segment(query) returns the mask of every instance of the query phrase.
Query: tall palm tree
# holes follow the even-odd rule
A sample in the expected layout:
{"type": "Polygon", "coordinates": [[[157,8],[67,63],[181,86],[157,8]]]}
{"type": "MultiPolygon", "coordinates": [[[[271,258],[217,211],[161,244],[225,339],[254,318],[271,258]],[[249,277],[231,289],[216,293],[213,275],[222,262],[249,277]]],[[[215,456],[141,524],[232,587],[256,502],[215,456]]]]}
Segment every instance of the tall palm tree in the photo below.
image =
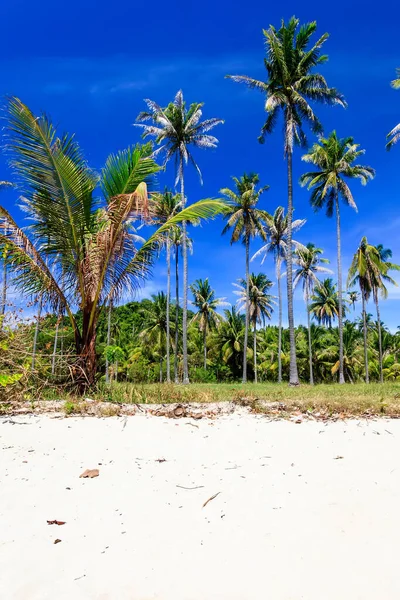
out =
{"type": "Polygon", "coordinates": [[[267,73],[266,81],[259,81],[247,76],[229,76],[235,81],[245,84],[262,92],[266,96],[265,109],[268,115],[261,131],[259,141],[263,143],[266,136],[272,133],[277,123],[279,112],[283,114],[284,126],[284,154],[287,159],[288,181],[288,233],[287,240],[288,248],[287,271],[288,316],[290,335],[290,385],[299,385],[297,368],[293,308],[292,255],[293,186],[292,181],[292,158],[295,144],[305,146],[306,140],[303,125],[309,126],[314,133],[321,133],[322,127],[309,102],[345,105],[343,97],[336,89],[328,87],[325,78],[314,70],[327,60],[327,56],[321,53],[321,48],[329,36],[326,32],[312,45],[311,39],[317,27],[316,21],[299,26],[301,22],[293,16],[286,24],[282,19],[281,27],[277,29],[272,26],[263,32],[265,38],[267,55],[264,62],[267,73]]]}
{"type": "Polygon", "coordinates": [[[266,320],[271,318],[273,311],[276,297],[267,293],[274,283],[263,273],[256,274],[252,273],[249,278],[249,296],[247,296],[247,279],[240,279],[238,284],[233,284],[240,290],[235,292],[239,296],[238,305],[239,310],[243,310],[247,305],[247,297],[249,298],[249,313],[250,321],[253,327],[253,353],[254,375],[254,383],[257,383],[257,324],[264,325],[266,320]]]}
{"type": "Polygon", "coordinates": [[[382,245],[376,247],[368,243],[368,239],[364,236],[361,241],[352,261],[349,271],[348,278],[349,285],[359,284],[363,300],[363,319],[364,341],[364,354],[366,382],[369,383],[367,348],[367,337],[366,314],[365,305],[372,293],[377,313],[380,383],[383,383],[383,365],[381,324],[379,304],[379,294],[384,298],[388,296],[388,292],[384,282],[388,282],[394,285],[398,284],[387,274],[390,269],[400,270],[400,266],[394,264],[387,261],[391,256],[391,251],[388,249],[384,249],[382,245]]]}
{"type": "Polygon", "coordinates": [[[247,355],[249,320],[249,262],[250,244],[251,238],[259,236],[266,241],[266,234],[263,226],[270,215],[265,211],[258,209],[257,206],[262,193],[269,189],[269,185],[258,189],[256,187],[259,182],[259,177],[256,173],[245,174],[240,178],[233,177],[235,185],[235,191],[225,187],[220,191],[228,200],[228,204],[224,216],[224,218],[227,222],[222,232],[223,235],[232,229],[230,244],[241,241],[245,246],[246,296],[247,300],[245,314],[245,335],[243,349],[244,353],[243,362],[243,383],[247,383],[247,355]]]}
{"type": "Polygon", "coordinates": [[[342,282],[340,211],[339,198],[341,197],[346,204],[356,210],[358,209],[346,180],[359,179],[364,186],[367,182],[374,177],[374,171],[371,167],[355,164],[357,160],[365,151],[359,149],[359,145],[354,143],[353,138],[349,137],[340,139],[334,130],[327,138],[320,138],[319,142],[314,144],[310,151],[301,158],[316,167],[315,171],[308,172],[302,175],[300,181],[303,186],[307,185],[309,190],[312,190],[310,200],[311,204],[316,211],[325,206],[327,216],[331,218],[335,211],[336,217],[337,255],[337,264],[339,311],[338,317],[339,329],[339,383],[344,383],[343,360],[343,305],[342,282]]]}
{"type": "MultiPolygon", "coordinates": [[[[179,195],[175,195],[166,189],[163,194],[154,194],[152,198],[154,202],[154,213],[156,222],[161,224],[165,223],[178,212],[182,206],[179,195]]],[[[169,318],[170,312],[171,286],[171,233],[169,230],[165,236],[166,257],[167,269],[167,295],[166,293],[167,303],[166,309],[167,315],[166,319],[167,329],[166,337],[167,343],[166,352],[167,382],[171,382],[170,355],[170,336],[169,332],[170,322],[169,318]]]]}
{"type": "Polygon", "coordinates": [[[355,311],[355,304],[358,302],[359,298],[359,294],[357,291],[353,290],[348,292],[349,300],[350,305],[353,307],[353,311],[355,311]]]}
{"type": "Polygon", "coordinates": [[[46,115],[36,116],[18,98],[11,98],[7,104],[8,128],[8,148],[12,155],[12,166],[21,182],[24,209],[32,223],[28,232],[22,230],[5,208],[0,207],[0,253],[6,246],[15,286],[26,295],[35,297],[42,295],[43,303],[65,313],[70,322],[74,336],[77,359],[72,372],[80,390],[94,383],[96,374],[96,332],[99,315],[111,298],[117,298],[130,287],[134,288],[146,278],[155,259],[161,238],[171,227],[183,221],[215,215],[225,206],[219,201],[202,201],[175,216],[157,230],[138,250],[136,234],[132,232],[132,222],[150,217],[146,182],[160,169],[150,155],[151,149],[148,145],[129,148],[108,158],[99,177],[89,167],[73,137],[67,134],[58,137],[54,127],[46,115]],[[99,199],[98,186],[103,197],[99,199]],[[77,306],[80,310],[77,319],[77,306]]]}
{"type": "MultiPolygon", "coordinates": [[[[179,383],[178,364],[179,340],[179,316],[180,312],[179,291],[179,254],[182,250],[184,233],[181,227],[175,226],[170,231],[170,236],[171,244],[174,248],[175,260],[175,341],[174,364],[174,379],[175,383],[179,383]]],[[[186,250],[192,253],[193,244],[192,239],[188,236],[186,228],[185,240],[186,238],[186,250]]]]}
{"type": "MultiPolygon", "coordinates": [[[[3,275],[1,296],[0,307],[0,317],[4,317],[7,300],[7,247],[5,246],[2,254],[3,266],[3,275]]],[[[0,181],[0,190],[10,187],[14,187],[12,183],[7,181],[0,181]]],[[[4,319],[1,319],[0,324],[0,328],[2,328],[4,319]]]]}
{"type": "Polygon", "coordinates": [[[193,324],[195,322],[199,323],[199,328],[203,335],[204,369],[207,370],[207,333],[213,327],[217,328],[223,319],[222,315],[217,312],[217,308],[228,304],[224,299],[215,297],[215,292],[210,285],[207,277],[205,280],[199,279],[190,285],[190,289],[193,294],[194,298],[193,304],[197,310],[192,320],[193,324]]]}
{"type": "MultiPolygon", "coordinates": [[[[136,125],[143,129],[143,137],[154,136],[156,143],[159,147],[154,154],[164,153],[164,167],[171,158],[175,158],[176,172],[175,186],[179,181],[182,209],[186,206],[184,179],[184,167],[190,162],[196,169],[202,182],[201,172],[189,148],[216,148],[218,142],[217,138],[207,133],[217,125],[222,124],[224,120],[213,118],[201,122],[203,103],[193,103],[187,108],[182,91],[178,90],[173,102],[164,109],[150,99],[145,100],[149,110],[139,114],[136,125]],[[151,124],[144,123],[149,120],[151,124]]],[[[186,224],[184,220],[182,224],[184,234],[182,247],[183,257],[183,384],[189,383],[187,346],[187,316],[188,272],[186,238],[186,224]]]]}
{"type": "MultiPolygon", "coordinates": [[[[282,262],[286,261],[288,249],[288,217],[284,215],[284,207],[278,207],[273,214],[267,217],[265,231],[268,241],[254,255],[251,260],[253,260],[257,257],[262,256],[261,266],[263,264],[268,254],[272,254],[275,262],[278,288],[279,323],[278,328],[278,382],[281,383],[282,379],[282,362],[281,358],[282,348],[282,304],[281,281],[281,270],[282,262]]],[[[292,233],[298,230],[305,224],[306,220],[298,220],[292,221],[292,233]]],[[[298,248],[300,243],[292,239],[292,246],[298,248]]]]}
{"type": "MultiPolygon", "coordinates": [[[[387,150],[390,150],[393,145],[399,141],[400,137],[400,122],[387,134],[388,141],[386,145],[387,150]]],[[[392,88],[396,89],[400,89],[400,67],[396,71],[397,76],[391,83],[392,88]]]]}
{"type": "MultiPolygon", "coordinates": [[[[334,285],[331,278],[325,278],[315,289],[313,294],[310,299],[309,310],[315,320],[321,325],[321,324],[330,328],[332,327],[332,321],[339,317],[339,299],[335,283],[334,285]]],[[[343,309],[343,315],[345,314],[343,309]]]]}
{"type": "Polygon", "coordinates": [[[151,304],[141,309],[144,319],[144,327],[139,336],[146,342],[150,342],[156,349],[159,357],[160,373],[160,383],[162,382],[163,376],[163,359],[165,355],[167,346],[171,343],[171,335],[169,340],[167,335],[170,335],[170,331],[173,330],[173,324],[167,322],[167,298],[165,292],[159,292],[151,296],[152,300],[151,304]]]}
{"type": "Polygon", "coordinates": [[[310,298],[314,292],[315,286],[319,285],[318,273],[333,273],[328,268],[321,266],[321,263],[329,263],[329,260],[321,257],[323,250],[310,242],[306,247],[296,249],[295,262],[297,268],[294,274],[294,279],[293,283],[295,288],[302,281],[304,299],[306,304],[307,316],[309,355],[310,383],[312,386],[314,384],[313,371],[312,348],[309,303],[310,298]]]}
{"type": "Polygon", "coordinates": [[[234,306],[229,309],[224,310],[224,320],[218,329],[215,334],[215,343],[216,347],[221,353],[222,359],[225,364],[230,363],[235,376],[243,369],[241,363],[244,355],[243,348],[245,329],[245,315],[239,313],[234,306]]]}

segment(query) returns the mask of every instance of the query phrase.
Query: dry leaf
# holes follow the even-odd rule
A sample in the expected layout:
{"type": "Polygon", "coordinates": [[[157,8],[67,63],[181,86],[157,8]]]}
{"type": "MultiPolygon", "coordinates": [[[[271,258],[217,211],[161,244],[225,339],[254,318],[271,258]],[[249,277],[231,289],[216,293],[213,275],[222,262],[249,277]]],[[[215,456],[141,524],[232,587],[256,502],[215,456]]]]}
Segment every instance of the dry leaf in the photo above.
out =
{"type": "Polygon", "coordinates": [[[57,544],[61,542],[62,540],[58,538],[54,540],[54,544],[57,544]]]}
{"type": "Polygon", "coordinates": [[[202,507],[203,508],[211,501],[217,497],[221,492],[219,492],[217,493],[209,498],[209,499],[206,500],[202,507]]]}
{"type": "Polygon", "coordinates": [[[64,525],[66,522],[55,520],[47,520],[47,524],[49,525],[53,525],[55,524],[59,526],[64,525]]]}
{"type": "Polygon", "coordinates": [[[99,476],[99,470],[97,469],[87,469],[78,477],[83,478],[93,478],[99,476]]]}

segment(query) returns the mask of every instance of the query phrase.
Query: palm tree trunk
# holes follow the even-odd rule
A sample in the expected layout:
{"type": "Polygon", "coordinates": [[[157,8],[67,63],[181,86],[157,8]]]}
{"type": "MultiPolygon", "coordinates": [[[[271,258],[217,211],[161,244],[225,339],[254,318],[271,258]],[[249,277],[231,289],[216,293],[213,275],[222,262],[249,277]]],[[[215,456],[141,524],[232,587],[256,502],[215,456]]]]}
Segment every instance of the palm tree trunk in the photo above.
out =
{"type": "Polygon", "coordinates": [[[163,369],[162,371],[163,361],[161,356],[160,359],[160,363],[159,380],[161,384],[163,381],[163,369]]]}
{"type": "Polygon", "coordinates": [[[55,336],[53,349],[52,360],[52,367],[51,372],[54,377],[55,374],[55,370],[56,356],[58,343],[58,339],[59,327],[61,318],[61,314],[59,314],[56,325],[55,336]]]}
{"type": "Polygon", "coordinates": [[[380,315],[379,302],[377,293],[374,294],[375,298],[374,299],[375,301],[377,317],[378,329],[379,356],[379,365],[380,379],[380,383],[383,383],[383,362],[382,343],[382,339],[381,324],[380,315]]]}
{"type": "Polygon", "coordinates": [[[341,254],[341,238],[340,215],[338,192],[336,189],[335,201],[336,211],[337,241],[337,257],[338,279],[338,302],[339,312],[338,316],[339,336],[339,383],[344,385],[345,381],[344,378],[343,355],[343,310],[342,287],[342,277],[341,254]]]}
{"type": "Polygon", "coordinates": [[[175,344],[174,367],[174,377],[175,383],[179,383],[178,370],[178,355],[179,333],[179,268],[178,264],[179,254],[179,247],[176,243],[175,250],[175,270],[176,292],[176,296],[175,319],[175,344]]]}
{"type": "MultiPolygon", "coordinates": [[[[3,258],[3,277],[2,292],[1,296],[0,317],[4,317],[5,313],[7,298],[7,265],[5,260],[3,258]]],[[[4,319],[1,320],[1,321],[1,329],[3,326],[4,319]]]]}
{"type": "Polygon", "coordinates": [[[253,348],[254,360],[253,358],[254,370],[254,383],[256,384],[258,383],[257,372],[257,338],[256,336],[257,332],[256,325],[256,321],[254,321],[254,333],[253,348]]]}
{"type": "Polygon", "coordinates": [[[309,308],[309,301],[308,292],[306,295],[307,323],[308,323],[308,335],[309,357],[309,363],[310,381],[310,385],[314,385],[313,372],[312,348],[311,331],[310,315],[309,308]]]}
{"type": "Polygon", "coordinates": [[[171,284],[171,254],[170,239],[168,235],[167,242],[166,252],[167,256],[167,288],[166,311],[166,320],[167,318],[166,327],[166,360],[167,370],[166,377],[168,384],[171,380],[170,375],[170,302],[171,290],[170,292],[171,284]]]}
{"type": "Polygon", "coordinates": [[[31,366],[31,370],[34,371],[35,367],[36,358],[37,342],[39,330],[39,327],[41,315],[43,300],[43,296],[44,295],[40,294],[38,308],[37,319],[35,328],[33,344],[32,357],[31,366]]]}
{"type": "Polygon", "coordinates": [[[204,356],[204,368],[206,371],[207,367],[207,329],[205,325],[203,333],[203,338],[204,356]]]}
{"type": "Polygon", "coordinates": [[[288,208],[287,231],[287,255],[286,259],[287,263],[287,285],[288,307],[288,318],[290,342],[290,375],[289,384],[292,386],[299,385],[296,352],[296,346],[294,324],[293,301],[293,289],[292,266],[292,231],[293,209],[293,195],[292,172],[292,158],[293,154],[292,149],[290,149],[287,156],[288,168],[288,208]]]}
{"type": "MultiPolygon", "coordinates": [[[[110,346],[111,336],[111,323],[112,305],[111,300],[110,300],[108,312],[107,333],[106,346],[110,346]]],[[[109,384],[110,382],[109,365],[109,361],[107,355],[106,356],[105,376],[106,384],[109,384]]]]}
{"type": "MultiPolygon", "coordinates": [[[[183,236],[182,244],[183,258],[183,324],[182,328],[183,338],[183,384],[189,384],[188,360],[187,343],[187,314],[188,292],[188,268],[187,245],[186,230],[187,232],[187,225],[185,221],[182,222],[183,236]]],[[[183,167],[181,164],[181,175],[180,179],[181,185],[181,200],[182,208],[185,208],[184,180],[183,173],[183,167]]]]}
{"type": "Polygon", "coordinates": [[[278,383],[282,383],[282,360],[281,356],[282,350],[282,303],[281,280],[281,258],[279,254],[278,255],[276,261],[277,282],[278,286],[278,297],[279,311],[278,334],[278,383]]]}
{"type": "Polygon", "coordinates": [[[362,294],[362,302],[363,324],[363,331],[364,353],[365,375],[365,381],[368,385],[369,381],[368,363],[367,342],[367,333],[366,312],[365,297],[363,291],[362,294]]]}
{"type": "Polygon", "coordinates": [[[115,382],[119,381],[118,380],[118,361],[116,361],[115,364],[115,382]]]}
{"type": "Polygon", "coordinates": [[[246,233],[245,245],[246,251],[246,263],[245,267],[246,271],[246,300],[245,323],[244,348],[243,351],[243,372],[242,383],[247,383],[247,351],[248,341],[249,319],[249,242],[250,242],[248,234],[246,233]]]}

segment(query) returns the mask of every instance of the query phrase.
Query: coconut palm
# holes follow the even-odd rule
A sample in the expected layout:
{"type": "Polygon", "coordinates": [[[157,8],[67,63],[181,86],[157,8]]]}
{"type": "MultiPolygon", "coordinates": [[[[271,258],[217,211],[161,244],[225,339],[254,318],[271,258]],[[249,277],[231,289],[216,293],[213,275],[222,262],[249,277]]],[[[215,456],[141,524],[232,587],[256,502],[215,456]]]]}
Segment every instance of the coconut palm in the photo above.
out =
{"type": "MultiPolygon", "coordinates": [[[[154,194],[152,198],[154,202],[154,214],[156,222],[161,224],[165,223],[181,209],[180,195],[174,195],[172,192],[165,189],[164,193],[154,194]]],[[[170,355],[170,339],[169,330],[170,322],[169,318],[170,312],[171,286],[171,232],[167,232],[165,236],[166,257],[167,269],[167,295],[166,293],[167,303],[166,309],[167,315],[166,319],[167,329],[166,337],[167,343],[166,352],[167,382],[171,382],[170,355]]]]}
{"type": "Polygon", "coordinates": [[[243,369],[241,364],[244,355],[243,348],[245,332],[245,315],[239,313],[235,307],[231,307],[233,308],[224,310],[224,320],[218,329],[215,334],[215,348],[221,352],[222,359],[225,364],[230,364],[235,377],[243,369]]]}
{"type": "Polygon", "coordinates": [[[265,38],[267,55],[264,62],[267,73],[267,81],[259,81],[246,76],[230,76],[233,80],[247,85],[262,92],[266,96],[265,109],[268,114],[259,139],[263,143],[266,136],[272,133],[275,128],[280,111],[284,121],[284,154],[287,159],[288,177],[288,232],[287,239],[288,249],[287,272],[288,316],[290,335],[290,384],[295,385],[299,383],[297,368],[293,310],[292,259],[292,230],[293,206],[292,160],[295,143],[304,146],[306,142],[303,125],[308,125],[314,133],[321,133],[322,127],[309,102],[345,105],[343,98],[337,90],[328,86],[324,77],[314,70],[327,60],[327,56],[321,53],[321,48],[329,36],[326,32],[314,44],[310,43],[317,26],[315,21],[301,26],[299,20],[293,17],[286,24],[283,20],[279,29],[272,26],[263,32],[265,38]]]}
{"type": "Polygon", "coordinates": [[[332,323],[339,315],[339,301],[338,294],[336,287],[331,278],[325,278],[314,290],[314,292],[310,299],[309,310],[315,320],[321,325],[321,324],[330,328],[332,327],[332,323]]]}
{"type": "Polygon", "coordinates": [[[194,298],[193,304],[197,311],[191,321],[199,324],[199,329],[203,334],[204,368],[207,369],[207,334],[210,329],[217,328],[223,319],[222,315],[217,312],[217,308],[228,304],[224,298],[215,298],[215,292],[210,285],[207,277],[205,280],[199,279],[189,286],[194,298]]]}
{"type": "MultiPolygon", "coordinates": [[[[201,122],[203,103],[194,103],[187,107],[180,89],[172,102],[164,109],[151,100],[145,99],[149,110],[139,114],[136,125],[143,129],[143,137],[154,136],[158,148],[154,154],[164,153],[164,167],[171,158],[175,158],[176,172],[175,186],[179,181],[182,209],[186,204],[184,181],[184,168],[190,162],[196,169],[202,182],[201,172],[191,152],[191,147],[200,148],[215,148],[218,142],[217,138],[207,133],[217,125],[222,124],[224,120],[213,118],[201,122]],[[144,123],[149,120],[151,124],[144,123]]],[[[183,383],[189,383],[187,345],[187,316],[188,272],[186,238],[186,222],[183,221],[182,225],[184,237],[182,246],[183,262],[183,383]]]]}
{"type": "MultiPolygon", "coordinates": [[[[400,137],[400,122],[387,134],[388,141],[386,145],[387,150],[390,150],[393,145],[399,141],[400,137]]],[[[392,88],[396,89],[400,89],[400,68],[396,69],[397,79],[392,80],[391,84],[392,88]]]]}
{"type": "Polygon", "coordinates": [[[312,347],[310,321],[309,300],[314,292],[315,286],[319,285],[318,273],[333,273],[327,268],[322,266],[322,263],[329,263],[329,260],[321,257],[323,250],[310,242],[306,247],[298,248],[295,255],[295,262],[297,268],[294,274],[294,279],[293,284],[295,289],[300,282],[302,283],[304,299],[306,304],[307,316],[309,356],[310,384],[314,385],[313,372],[312,347]]]}
{"type": "Polygon", "coordinates": [[[359,298],[359,293],[356,291],[355,290],[347,292],[349,297],[349,302],[352,307],[353,307],[353,311],[355,311],[355,304],[358,302],[359,298]]]}
{"type": "MultiPolygon", "coordinates": [[[[275,263],[278,288],[279,325],[278,336],[278,382],[282,382],[282,362],[281,358],[282,346],[282,304],[281,281],[281,270],[282,262],[286,261],[288,249],[288,217],[284,215],[284,207],[278,207],[273,214],[267,217],[265,228],[265,232],[268,240],[254,255],[251,260],[256,258],[262,256],[261,266],[270,253],[274,258],[275,263]]],[[[292,233],[298,230],[305,224],[306,220],[298,220],[292,221],[292,233]]],[[[301,245],[297,241],[292,239],[292,247],[297,248],[301,245]]]]}
{"type": "Polygon", "coordinates": [[[388,292],[384,282],[388,282],[394,285],[398,285],[388,274],[388,270],[400,270],[400,266],[394,264],[387,261],[391,256],[391,251],[380,245],[379,248],[369,244],[367,238],[364,236],[361,241],[352,261],[349,271],[348,278],[349,285],[359,284],[363,300],[363,314],[364,348],[365,374],[367,383],[369,382],[367,348],[367,337],[366,314],[365,305],[372,293],[377,313],[378,347],[379,345],[379,362],[380,382],[383,383],[383,364],[381,324],[379,304],[379,295],[386,299],[388,292]]]}
{"type": "Polygon", "coordinates": [[[276,297],[267,293],[274,283],[263,273],[256,274],[252,273],[249,277],[249,294],[247,295],[247,279],[240,279],[238,284],[233,284],[240,290],[233,293],[239,295],[238,308],[240,310],[246,309],[248,303],[249,311],[249,318],[253,328],[253,353],[254,375],[254,383],[257,383],[257,324],[264,325],[266,320],[270,320],[273,312],[276,297]],[[249,300],[247,304],[247,297],[249,300]]]}
{"type": "Polygon", "coordinates": [[[266,211],[256,208],[262,193],[269,189],[269,185],[258,189],[256,187],[259,182],[259,178],[256,173],[245,174],[240,178],[233,177],[235,185],[235,191],[225,187],[220,191],[228,200],[228,205],[224,215],[224,218],[227,222],[222,232],[223,235],[232,229],[230,244],[241,241],[245,247],[245,260],[247,304],[245,312],[245,335],[243,349],[244,353],[243,364],[243,383],[247,383],[247,355],[249,320],[249,262],[250,244],[251,238],[259,236],[266,241],[266,234],[263,226],[266,222],[269,215],[266,211]]]}
{"type": "Polygon", "coordinates": [[[22,230],[4,208],[0,206],[0,251],[7,247],[9,263],[12,269],[15,286],[28,296],[42,296],[43,304],[65,312],[73,330],[77,359],[71,371],[81,391],[94,382],[96,373],[96,329],[100,312],[109,302],[110,298],[118,299],[127,288],[134,288],[148,276],[163,234],[182,220],[194,219],[215,214],[223,208],[222,202],[204,201],[174,217],[161,227],[137,250],[137,237],[132,228],[134,219],[144,219],[150,215],[146,182],[160,169],[150,155],[150,145],[132,147],[108,158],[99,177],[88,166],[77,143],[68,133],[59,138],[49,118],[44,115],[37,117],[18,98],[11,98],[7,104],[8,126],[8,148],[12,155],[12,166],[21,182],[23,207],[32,223],[28,231],[22,230]],[[102,190],[103,199],[99,200],[98,187],[102,190]]]}
{"type": "MultiPolygon", "coordinates": [[[[3,264],[3,276],[1,297],[0,306],[0,318],[4,317],[7,300],[7,248],[5,245],[2,256],[3,264]]],[[[12,183],[7,181],[0,181],[0,190],[10,187],[14,187],[12,183]]],[[[0,319],[0,328],[2,328],[4,319],[0,319]]]]}
{"type": "Polygon", "coordinates": [[[163,359],[165,355],[167,346],[171,343],[172,339],[170,332],[174,327],[173,323],[167,323],[167,298],[165,292],[159,292],[151,296],[152,300],[151,304],[143,308],[142,312],[144,319],[144,327],[139,336],[147,343],[151,343],[158,353],[160,369],[160,383],[163,379],[163,359]],[[170,339],[168,339],[167,335],[170,335],[170,339]]]}
{"type": "Polygon", "coordinates": [[[335,211],[336,217],[338,288],[339,310],[338,316],[339,332],[339,383],[344,383],[343,362],[343,306],[342,283],[340,210],[339,200],[340,196],[346,205],[358,210],[351,191],[346,180],[359,179],[364,186],[367,182],[374,177],[374,171],[371,167],[355,164],[357,160],[364,153],[351,137],[339,139],[334,131],[326,138],[320,138],[319,142],[314,144],[310,151],[302,157],[303,161],[313,164],[317,170],[303,174],[300,180],[302,184],[312,190],[310,200],[311,204],[316,211],[326,206],[326,215],[331,218],[335,211]]]}

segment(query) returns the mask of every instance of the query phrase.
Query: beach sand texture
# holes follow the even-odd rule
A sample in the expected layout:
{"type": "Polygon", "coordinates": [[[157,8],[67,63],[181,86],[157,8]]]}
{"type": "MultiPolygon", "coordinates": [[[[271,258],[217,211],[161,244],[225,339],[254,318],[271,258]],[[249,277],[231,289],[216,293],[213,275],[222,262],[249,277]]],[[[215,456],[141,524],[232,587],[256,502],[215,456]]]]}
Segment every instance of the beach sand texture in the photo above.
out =
{"type": "Polygon", "coordinates": [[[400,545],[400,421],[278,422],[241,410],[214,420],[171,419],[141,415],[119,418],[53,418],[44,415],[0,418],[0,598],[6,600],[252,600],[260,598],[275,600],[399,600],[398,556],[400,545]],[[85,469],[100,469],[98,478],[78,478],[85,469]],[[47,524],[47,520],[65,521],[65,525],[47,524]]]}

